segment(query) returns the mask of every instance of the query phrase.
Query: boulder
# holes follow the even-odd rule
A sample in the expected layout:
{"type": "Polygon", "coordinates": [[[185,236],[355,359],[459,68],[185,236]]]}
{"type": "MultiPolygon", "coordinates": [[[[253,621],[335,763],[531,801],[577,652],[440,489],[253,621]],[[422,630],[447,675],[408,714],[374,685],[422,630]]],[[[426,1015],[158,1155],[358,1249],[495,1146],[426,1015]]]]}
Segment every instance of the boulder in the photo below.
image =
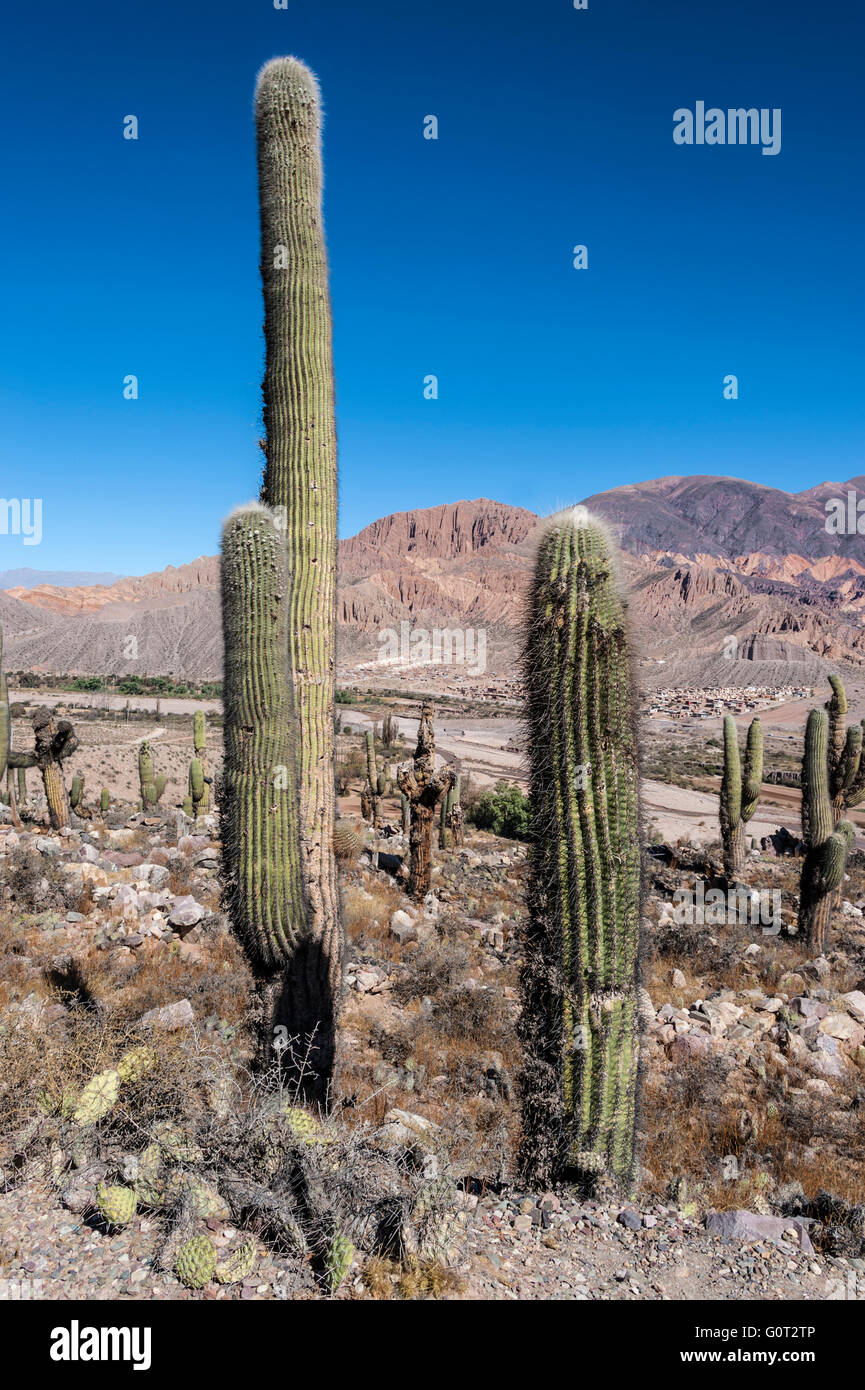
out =
{"type": "Polygon", "coordinates": [[[733,1210],[722,1212],[709,1212],[705,1219],[706,1229],[726,1240],[738,1240],[743,1242],[768,1241],[782,1249],[799,1251],[808,1255],[814,1251],[805,1224],[796,1218],[760,1215],[746,1210],[733,1210]]]}

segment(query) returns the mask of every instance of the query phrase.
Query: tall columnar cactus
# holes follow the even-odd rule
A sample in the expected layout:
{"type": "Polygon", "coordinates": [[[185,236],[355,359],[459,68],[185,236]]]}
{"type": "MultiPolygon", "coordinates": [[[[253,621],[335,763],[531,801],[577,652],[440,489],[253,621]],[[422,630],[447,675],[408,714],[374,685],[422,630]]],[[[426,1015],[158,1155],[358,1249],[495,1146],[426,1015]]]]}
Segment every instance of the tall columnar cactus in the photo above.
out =
{"type": "Polygon", "coordinates": [[[110,794],[108,788],[102,787],[100,795],[100,811],[103,816],[107,813],[110,803],[110,794]]]}
{"type": "Polygon", "coordinates": [[[410,803],[408,798],[403,791],[400,792],[401,812],[401,822],[403,834],[408,834],[410,829],[410,803]]]}
{"type": "Polygon", "coordinates": [[[206,751],[206,719],[203,711],[199,710],[194,712],[193,721],[193,739],[195,760],[200,764],[202,777],[202,792],[196,814],[199,812],[205,814],[210,810],[210,790],[211,780],[208,775],[206,751]]]}
{"type": "Polygon", "coordinates": [[[452,790],[450,789],[441,798],[440,806],[439,829],[439,850],[447,850],[451,844],[448,817],[452,790]]]}
{"type": "Polygon", "coordinates": [[[184,809],[189,801],[189,813],[194,819],[203,811],[206,801],[207,783],[202,763],[199,758],[194,758],[190,761],[188,776],[188,796],[184,800],[184,809]]]}
{"type": "Polygon", "coordinates": [[[323,1079],[332,1067],[333,1023],[341,996],[343,943],[333,839],[334,811],[334,688],[337,532],[337,463],[331,321],[322,209],[321,104],[317,79],[299,60],[288,57],[271,60],[258,75],[255,108],[257,130],[266,357],[263,388],[266,437],[262,501],[275,510],[284,526],[289,578],[287,652],[296,713],[301,867],[312,932],[300,973],[295,972],[297,1011],[316,1030],[316,1066],[323,1079]]]}
{"type": "Polygon", "coordinates": [[[820,955],[825,949],[833,896],[842,883],[847,856],[855,836],[855,829],[850,821],[835,822],[830,791],[830,720],[825,710],[812,710],[807,720],[802,768],[802,826],[806,853],[802,868],[800,886],[799,930],[806,938],[809,950],[820,955]]]}
{"type": "Polygon", "coordinates": [[[15,781],[13,769],[10,766],[7,770],[7,801],[9,806],[11,819],[13,826],[20,828],[22,823],[18,814],[16,790],[15,789],[15,781]]]}
{"type": "MultiPolygon", "coordinates": [[[[288,579],[283,539],[271,511],[254,502],[232,513],[225,523],[222,539],[221,581],[224,648],[224,773],[220,807],[227,903],[233,925],[255,970],[271,994],[293,962],[306,928],[299,831],[292,689],[287,670],[288,579]]],[[[190,795],[196,796],[191,768],[190,795]]]]}
{"type": "Polygon", "coordinates": [[[71,809],[79,816],[87,815],[84,803],[85,778],[83,775],[75,774],[72,780],[69,796],[70,804],[71,809]]]}
{"type": "Polygon", "coordinates": [[[759,718],[752,720],[747,734],[744,772],[740,766],[740,759],[737,728],[732,715],[724,717],[724,755],[719,814],[723,849],[724,871],[729,880],[742,871],[745,855],[745,824],[752,818],[759,799],[763,765],[763,748],[762,727],[759,718]]]}
{"type": "MultiPolygon", "coordinates": [[[[865,721],[847,728],[845,723],[848,707],[845,688],[839,675],[831,675],[829,679],[833,694],[825,707],[829,716],[828,750],[829,792],[832,803],[834,825],[839,825],[845,810],[860,805],[865,798],[865,759],[862,755],[865,744],[865,721]]],[[[840,909],[843,885],[840,881],[831,896],[831,906],[840,909]]]]}
{"type": "Polygon", "coordinates": [[[523,928],[522,1015],[520,1027],[524,1048],[521,1160],[524,1172],[536,1180],[569,1174],[588,1186],[600,1180],[628,1188],[635,1170],[634,1140],[639,1048],[637,985],[641,899],[638,759],[631,662],[624,600],[619,586],[614,548],[603,524],[580,507],[552,518],[539,544],[530,603],[524,661],[533,837],[531,846],[527,926],[523,928]]]}
{"type": "Polygon", "coordinates": [[[150,743],[145,740],[139,745],[138,766],[141,802],[142,809],[146,811],[155,809],[167,785],[167,777],[163,774],[155,774],[154,762],[150,743]]]}
{"type": "Polygon", "coordinates": [[[2,663],[3,649],[3,633],[0,627],[0,783],[6,773],[11,745],[11,720],[7,681],[2,663]]]}
{"type": "Polygon", "coordinates": [[[410,804],[410,827],[409,836],[410,860],[409,893],[416,899],[422,899],[430,888],[432,867],[431,854],[433,815],[440,797],[447,794],[453,782],[454,770],[448,765],[435,769],[434,705],[426,700],[422,706],[417,745],[413,761],[401,765],[397,772],[398,786],[410,804]]]}
{"type": "Polygon", "coordinates": [[[454,847],[459,847],[463,844],[464,836],[463,829],[464,815],[461,803],[461,776],[457,774],[452,793],[449,821],[452,834],[454,847]]]}
{"type": "Polygon", "coordinates": [[[367,781],[365,789],[367,803],[369,807],[369,817],[374,829],[378,828],[380,817],[379,773],[377,766],[374,735],[374,731],[367,731],[365,736],[366,740],[367,781]]]}
{"type": "Polygon", "coordinates": [[[12,748],[7,684],[2,668],[2,629],[0,629],[0,780],[8,768],[20,771],[30,767],[38,767],[42,775],[51,828],[59,829],[69,825],[70,805],[61,764],[77,750],[79,742],[71,722],[64,720],[56,720],[53,712],[43,706],[33,713],[34,750],[29,752],[12,748]]]}

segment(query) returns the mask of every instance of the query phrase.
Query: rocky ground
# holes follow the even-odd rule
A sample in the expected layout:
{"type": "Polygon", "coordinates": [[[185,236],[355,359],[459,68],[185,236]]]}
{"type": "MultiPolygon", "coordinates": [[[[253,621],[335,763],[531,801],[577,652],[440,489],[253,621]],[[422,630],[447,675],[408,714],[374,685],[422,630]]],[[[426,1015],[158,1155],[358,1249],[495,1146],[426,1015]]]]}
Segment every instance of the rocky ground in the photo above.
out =
{"type": "Polygon", "coordinates": [[[203,816],[195,827],[172,809],[148,817],[116,803],[103,821],[95,817],[58,836],[36,822],[0,825],[0,1104],[5,1118],[0,1146],[0,1278],[6,1298],[316,1298],[331,1293],[321,1232],[339,1228],[352,1242],[351,1262],[335,1296],[342,1298],[648,1299],[860,1297],[865,1289],[865,1217],[862,1158],[865,1145],[865,933],[862,871],[854,866],[826,956],[813,960],[787,931],[795,919],[797,861],[754,852],[744,875],[750,890],[781,893],[781,923],[682,921],[674,892],[714,882],[712,856],[692,845],[657,847],[647,862],[649,893],[645,926],[643,1168],[633,1201],[583,1200],[575,1191],[526,1192],[514,1178],[518,930],[524,895],[525,847],[470,829],[465,847],[437,851],[432,890],[422,905],[407,900],[397,870],[406,845],[397,832],[372,838],[355,819],[363,844],[341,867],[348,954],[338,1103],[329,1119],[305,1113],[290,1097],[266,1098],[250,1080],[250,977],[220,907],[218,821],[203,816]],[[154,1186],[126,1225],[106,1226],[95,1205],[99,1183],[137,1187],[155,1152],[160,1178],[221,1257],[253,1232],[252,1266],[234,1281],[186,1289],[172,1270],[175,1208],[154,1186]],[[119,1067],[124,1079],[104,1113],[82,1115],[87,1087],[119,1067]],[[312,1197],[316,1220],[305,1222],[295,1199],[299,1182],[312,1197]],[[131,1067],[130,1052],[145,1048],[148,1067],[131,1067]]]}

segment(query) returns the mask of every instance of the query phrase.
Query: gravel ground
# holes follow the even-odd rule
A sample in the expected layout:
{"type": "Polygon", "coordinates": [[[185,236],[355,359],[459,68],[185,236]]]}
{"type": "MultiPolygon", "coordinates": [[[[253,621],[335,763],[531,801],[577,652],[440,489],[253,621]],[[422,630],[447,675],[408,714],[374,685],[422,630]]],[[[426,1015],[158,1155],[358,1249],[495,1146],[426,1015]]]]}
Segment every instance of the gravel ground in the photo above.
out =
{"type": "MultiPolygon", "coordinates": [[[[577,1200],[566,1190],[546,1194],[466,1195],[452,1262],[462,1287],[445,1296],[481,1300],[822,1300],[865,1296],[865,1261],[804,1254],[766,1242],[725,1241],[663,1205],[643,1210],[577,1200]]],[[[46,1187],[31,1185],[0,1195],[0,1275],[2,1296],[56,1300],[265,1299],[314,1297],[314,1283],[307,1268],[271,1257],[263,1248],[255,1272],[239,1286],[211,1285],[202,1293],[185,1290],[173,1276],[155,1269],[159,1224],[140,1216],[120,1233],[110,1234],[63,1209],[46,1187]]],[[[366,1292],[361,1268],[355,1267],[339,1298],[363,1297],[366,1292]]],[[[232,1229],[215,1220],[209,1224],[217,1241],[233,1237],[232,1229]]]]}

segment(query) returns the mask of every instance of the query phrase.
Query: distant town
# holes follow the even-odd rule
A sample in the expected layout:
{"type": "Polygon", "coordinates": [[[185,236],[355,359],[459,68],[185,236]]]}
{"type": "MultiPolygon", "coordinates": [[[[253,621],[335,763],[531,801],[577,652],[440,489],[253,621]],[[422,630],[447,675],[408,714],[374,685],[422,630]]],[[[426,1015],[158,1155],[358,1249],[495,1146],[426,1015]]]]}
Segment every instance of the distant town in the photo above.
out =
{"type": "Polygon", "coordinates": [[[643,712],[651,718],[681,719],[694,718],[707,719],[729,713],[742,714],[783,705],[791,702],[814,698],[814,687],[793,685],[776,687],[749,686],[742,688],[729,687],[708,689],[683,689],[671,688],[644,694],[643,699],[643,712]]]}
{"type": "Polygon", "coordinates": [[[518,704],[523,679],[518,675],[498,676],[490,672],[475,674],[456,664],[388,665],[372,662],[364,662],[352,667],[339,667],[338,684],[341,689],[356,691],[373,687],[399,692],[438,695],[473,702],[499,704],[518,704]]]}

